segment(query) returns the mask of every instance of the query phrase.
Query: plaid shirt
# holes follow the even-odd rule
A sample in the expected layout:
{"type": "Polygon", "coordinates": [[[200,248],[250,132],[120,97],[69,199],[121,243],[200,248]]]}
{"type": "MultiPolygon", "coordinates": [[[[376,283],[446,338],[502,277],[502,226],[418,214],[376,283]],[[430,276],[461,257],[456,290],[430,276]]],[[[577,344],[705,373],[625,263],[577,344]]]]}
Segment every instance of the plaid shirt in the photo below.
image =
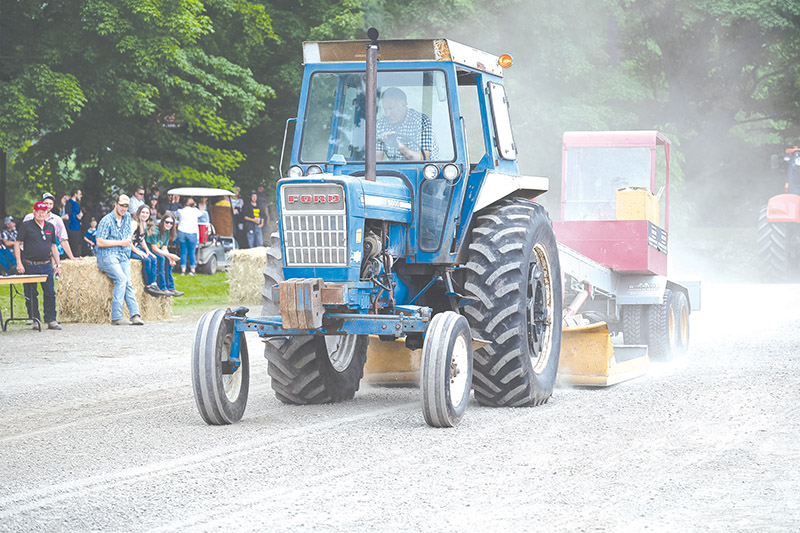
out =
{"type": "MultiPolygon", "coordinates": [[[[96,238],[101,238],[111,240],[122,240],[131,239],[132,234],[131,225],[132,218],[128,212],[124,214],[120,224],[118,224],[113,210],[101,219],[97,227],[96,238]]],[[[118,257],[120,261],[126,260],[130,260],[131,246],[121,246],[101,247],[98,246],[96,253],[98,260],[113,257],[118,257]]]]}
{"type": "MultiPolygon", "coordinates": [[[[424,114],[408,107],[404,120],[400,123],[390,123],[386,117],[380,117],[376,124],[377,136],[394,133],[399,141],[415,152],[426,151],[430,152],[430,160],[436,160],[439,155],[438,145],[433,135],[431,120],[424,114]]],[[[378,139],[376,150],[383,151],[387,160],[405,160],[397,145],[388,144],[378,139]]]]}

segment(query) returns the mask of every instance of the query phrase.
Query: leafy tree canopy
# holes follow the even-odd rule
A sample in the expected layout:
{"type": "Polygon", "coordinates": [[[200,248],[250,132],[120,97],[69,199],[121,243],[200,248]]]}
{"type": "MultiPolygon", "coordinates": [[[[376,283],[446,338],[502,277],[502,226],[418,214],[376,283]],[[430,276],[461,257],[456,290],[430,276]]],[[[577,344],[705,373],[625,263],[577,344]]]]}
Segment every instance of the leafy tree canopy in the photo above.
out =
{"type": "Polygon", "coordinates": [[[251,71],[236,60],[276,38],[264,6],[240,0],[65,0],[45,3],[4,2],[2,14],[2,78],[0,84],[0,148],[16,155],[16,164],[40,185],[59,185],[59,163],[74,158],[90,180],[105,188],[153,181],[182,184],[232,185],[230,177],[245,157],[231,142],[262,119],[266,100],[275,95],[268,85],[257,82],[251,71]],[[217,27],[228,30],[218,35],[217,27]],[[236,34],[235,46],[229,46],[236,34]]]}

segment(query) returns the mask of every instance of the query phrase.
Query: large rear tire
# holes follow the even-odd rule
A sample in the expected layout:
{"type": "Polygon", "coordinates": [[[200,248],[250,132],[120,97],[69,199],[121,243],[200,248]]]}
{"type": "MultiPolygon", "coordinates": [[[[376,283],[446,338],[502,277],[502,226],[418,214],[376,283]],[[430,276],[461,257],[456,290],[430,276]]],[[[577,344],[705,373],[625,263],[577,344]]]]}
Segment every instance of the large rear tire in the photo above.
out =
{"type": "Polygon", "coordinates": [[[490,406],[533,406],[543,404],[551,397],[558,367],[561,335],[562,295],[561,277],[556,240],[548,214],[542,206],[528,199],[512,198],[491,206],[477,214],[468,256],[464,289],[467,295],[477,300],[475,304],[465,307],[464,312],[475,336],[492,342],[475,352],[473,386],[479,404],[490,406]]]}
{"type": "MultiPolygon", "coordinates": [[[[271,385],[277,398],[284,403],[301,405],[339,402],[352,399],[359,388],[366,359],[368,338],[362,335],[332,336],[293,336],[273,337],[265,339],[265,356],[268,361],[268,373],[271,377],[271,385]]],[[[280,305],[274,301],[272,287],[284,280],[279,235],[274,232],[271,237],[271,245],[267,251],[267,264],[264,270],[265,283],[262,292],[262,316],[280,316],[280,305]]]]}
{"type": "Polygon", "coordinates": [[[451,311],[445,311],[434,316],[426,332],[422,352],[420,371],[420,385],[422,396],[423,415],[427,424],[433,427],[453,427],[461,421],[468,403],[472,379],[473,350],[469,324],[463,316],[451,311]]]}
{"type": "Polygon", "coordinates": [[[240,364],[237,369],[230,364],[230,352],[234,334],[233,321],[224,320],[225,311],[220,309],[204,313],[198,322],[192,349],[192,364],[191,369],[194,394],[199,413],[205,422],[210,425],[224,425],[234,423],[241,419],[246,407],[249,388],[249,360],[246,340],[243,333],[239,333],[240,337],[240,364]]]}
{"type": "Polygon", "coordinates": [[[763,282],[778,283],[792,281],[796,276],[796,265],[794,264],[792,247],[796,240],[797,224],[769,222],[767,218],[767,206],[764,206],[759,213],[757,250],[759,265],[759,271],[763,282]]]}

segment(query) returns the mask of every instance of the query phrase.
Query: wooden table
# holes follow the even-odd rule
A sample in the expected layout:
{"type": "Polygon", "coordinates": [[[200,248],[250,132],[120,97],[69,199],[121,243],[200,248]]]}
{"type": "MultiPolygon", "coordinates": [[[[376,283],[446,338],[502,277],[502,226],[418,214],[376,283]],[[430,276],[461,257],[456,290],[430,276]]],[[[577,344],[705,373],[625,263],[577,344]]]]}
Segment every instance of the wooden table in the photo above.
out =
{"type": "Polygon", "coordinates": [[[10,317],[3,321],[2,312],[0,309],[0,324],[2,331],[6,332],[8,322],[13,321],[22,321],[33,320],[38,327],[38,330],[41,331],[41,321],[31,316],[29,312],[27,317],[15,317],[13,302],[15,292],[24,297],[24,293],[20,293],[19,290],[14,288],[15,284],[40,283],[47,281],[47,275],[22,275],[0,276],[0,285],[9,285],[10,307],[10,317]]]}

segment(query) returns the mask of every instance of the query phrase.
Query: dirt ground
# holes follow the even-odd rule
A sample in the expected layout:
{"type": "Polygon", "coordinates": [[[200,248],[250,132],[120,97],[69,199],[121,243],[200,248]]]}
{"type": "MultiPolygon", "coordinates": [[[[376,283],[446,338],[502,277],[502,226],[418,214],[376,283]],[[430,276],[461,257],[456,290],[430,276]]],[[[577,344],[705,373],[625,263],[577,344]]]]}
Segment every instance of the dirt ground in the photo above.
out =
{"type": "Polygon", "coordinates": [[[189,356],[196,315],[140,328],[66,324],[63,331],[36,333],[17,325],[0,337],[0,531],[201,531],[212,530],[275,531],[460,530],[585,531],[800,531],[800,285],[703,285],[703,311],[692,315],[692,348],[687,358],[672,364],[653,364],[649,376],[602,390],[558,389],[547,406],[531,409],[490,409],[471,404],[461,425],[449,431],[425,426],[417,389],[362,386],[354,401],[336,405],[297,407],[281,405],[271,392],[259,337],[248,338],[252,359],[250,400],[242,422],[228,427],[206,427],[197,413],[190,383],[189,356]]]}

